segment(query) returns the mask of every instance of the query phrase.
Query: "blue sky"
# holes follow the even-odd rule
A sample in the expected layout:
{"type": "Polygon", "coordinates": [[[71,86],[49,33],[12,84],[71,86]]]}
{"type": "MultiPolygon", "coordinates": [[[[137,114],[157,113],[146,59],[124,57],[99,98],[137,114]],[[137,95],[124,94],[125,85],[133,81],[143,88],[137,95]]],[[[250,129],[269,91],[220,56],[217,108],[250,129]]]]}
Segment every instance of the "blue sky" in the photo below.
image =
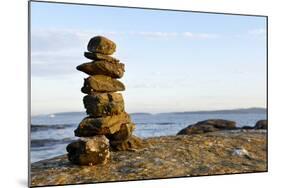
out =
{"type": "Polygon", "coordinates": [[[122,92],[125,99],[126,108],[127,112],[150,112],[155,113],[160,112],[206,110],[241,108],[252,107],[266,107],[266,17],[258,17],[200,13],[119,8],[31,2],[31,109],[33,115],[69,111],[84,111],[82,100],[83,95],[80,91],[83,81],[87,75],[74,69],[77,65],[90,61],[82,56],[90,38],[96,35],[104,35],[117,43],[117,51],[113,55],[126,65],[125,75],[121,80],[126,86],[126,91],[122,92]]]}

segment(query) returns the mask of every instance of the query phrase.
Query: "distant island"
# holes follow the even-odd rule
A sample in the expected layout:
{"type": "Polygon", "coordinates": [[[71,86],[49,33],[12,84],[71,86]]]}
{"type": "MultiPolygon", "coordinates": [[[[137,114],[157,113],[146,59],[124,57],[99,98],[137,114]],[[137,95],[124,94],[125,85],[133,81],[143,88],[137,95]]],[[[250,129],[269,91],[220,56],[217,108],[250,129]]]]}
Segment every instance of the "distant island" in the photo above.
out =
{"type": "Polygon", "coordinates": [[[238,113],[236,114],[247,113],[266,113],[267,111],[267,109],[265,108],[239,108],[241,109],[236,109],[220,110],[214,110],[198,111],[193,111],[177,112],[161,113],[162,114],[231,114],[238,113]]]}
{"type": "Polygon", "coordinates": [[[128,113],[131,115],[154,115],[151,113],[141,112],[138,112],[134,113],[128,113]]]}
{"type": "MultiPolygon", "coordinates": [[[[266,108],[262,108],[255,107],[251,108],[246,108],[232,109],[214,110],[209,110],[193,111],[175,112],[156,113],[156,114],[145,112],[141,112],[129,113],[129,114],[134,116],[137,115],[153,115],[164,114],[162,115],[169,114],[177,114],[181,115],[188,114],[233,114],[258,113],[267,113],[267,109],[266,108]]],[[[61,115],[66,116],[70,115],[73,116],[78,115],[78,116],[82,115],[83,116],[87,113],[83,112],[59,112],[59,113],[40,115],[34,115],[37,116],[59,116],[61,115]]]]}

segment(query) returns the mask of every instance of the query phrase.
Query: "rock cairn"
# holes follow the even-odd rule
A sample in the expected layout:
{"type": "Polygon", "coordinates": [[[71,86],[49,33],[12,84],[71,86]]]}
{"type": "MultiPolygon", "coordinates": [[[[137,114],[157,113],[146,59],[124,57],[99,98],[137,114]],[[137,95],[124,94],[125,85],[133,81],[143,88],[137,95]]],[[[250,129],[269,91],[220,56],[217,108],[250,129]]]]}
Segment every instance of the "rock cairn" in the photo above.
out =
{"type": "Polygon", "coordinates": [[[80,123],[78,127],[74,132],[76,137],[81,137],[81,139],[72,143],[67,146],[68,157],[71,162],[82,165],[93,165],[107,162],[110,156],[110,150],[120,151],[123,150],[134,150],[142,146],[141,139],[132,135],[135,125],[131,120],[129,115],[125,112],[124,105],[124,101],[121,93],[116,93],[116,92],[125,90],[124,84],[116,79],[123,77],[125,65],[115,58],[110,56],[116,51],[116,45],[113,41],[101,36],[97,36],[90,39],[87,48],[88,52],[83,53],[85,57],[93,61],[77,66],[77,70],[82,71],[90,76],[84,80],[84,84],[81,90],[83,93],[87,94],[83,99],[83,101],[86,112],[89,116],[83,119],[80,123]]]}

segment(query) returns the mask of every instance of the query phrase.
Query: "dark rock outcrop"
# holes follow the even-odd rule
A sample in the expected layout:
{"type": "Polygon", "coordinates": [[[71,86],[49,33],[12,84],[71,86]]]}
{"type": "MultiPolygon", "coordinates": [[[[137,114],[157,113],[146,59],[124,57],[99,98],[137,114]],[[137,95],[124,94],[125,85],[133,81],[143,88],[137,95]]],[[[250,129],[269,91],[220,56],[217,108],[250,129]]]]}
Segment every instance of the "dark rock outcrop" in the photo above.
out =
{"type": "Polygon", "coordinates": [[[251,126],[244,126],[239,129],[245,129],[249,130],[255,128],[251,126]]]}
{"type": "Polygon", "coordinates": [[[217,131],[222,130],[229,130],[236,129],[236,122],[227,120],[217,119],[211,119],[203,121],[202,121],[195,123],[197,124],[190,125],[187,127],[178,132],[177,135],[192,134],[200,134],[204,133],[217,131]]]}
{"type": "Polygon", "coordinates": [[[205,124],[212,125],[217,128],[222,129],[235,129],[236,127],[236,122],[228,120],[218,119],[208,119],[210,120],[201,121],[195,124],[201,124],[201,125],[205,124]]]}
{"type": "Polygon", "coordinates": [[[268,125],[267,120],[260,120],[255,124],[254,128],[257,129],[267,129],[268,127],[268,125]]]}

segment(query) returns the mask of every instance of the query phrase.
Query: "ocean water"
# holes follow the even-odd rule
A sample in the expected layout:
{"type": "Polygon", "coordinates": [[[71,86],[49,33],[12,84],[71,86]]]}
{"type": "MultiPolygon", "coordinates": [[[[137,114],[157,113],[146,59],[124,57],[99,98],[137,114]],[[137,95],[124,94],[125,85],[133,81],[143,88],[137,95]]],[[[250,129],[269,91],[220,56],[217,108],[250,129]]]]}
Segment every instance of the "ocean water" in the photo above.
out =
{"type": "MultiPolygon", "coordinates": [[[[50,116],[49,115],[35,116],[31,117],[31,162],[35,162],[41,160],[49,158],[66,153],[66,145],[72,141],[79,138],[74,137],[74,132],[80,121],[87,115],[82,113],[68,113],[66,114],[58,114],[50,116]]],[[[143,138],[159,136],[176,135],[181,129],[197,122],[209,119],[223,119],[236,121],[238,127],[245,126],[254,126],[257,121],[262,119],[266,119],[266,113],[194,113],[190,114],[186,113],[181,114],[173,113],[167,113],[165,114],[157,114],[153,115],[149,114],[132,114],[131,116],[132,120],[136,125],[135,135],[143,138]]]]}

